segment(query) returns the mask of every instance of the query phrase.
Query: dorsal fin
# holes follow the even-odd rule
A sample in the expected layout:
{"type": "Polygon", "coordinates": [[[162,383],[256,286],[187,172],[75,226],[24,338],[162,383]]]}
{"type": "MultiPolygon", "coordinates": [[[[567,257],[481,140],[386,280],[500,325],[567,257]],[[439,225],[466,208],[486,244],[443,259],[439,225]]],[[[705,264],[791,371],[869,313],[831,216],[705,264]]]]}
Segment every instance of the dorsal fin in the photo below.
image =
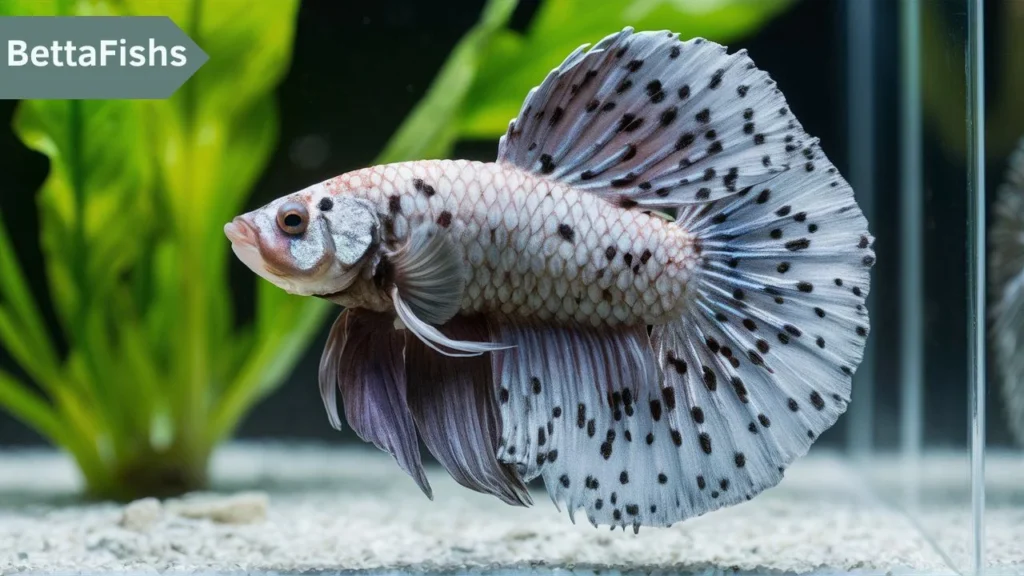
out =
{"type": "Polygon", "coordinates": [[[630,27],[603,39],[587,52],[581,46],[529,93],[518,115],[500,141],[498,160],[602,196],[625,206],[641,205],[647,208],[667,208],[719,199],[767,180],[787,168],[792,158],[810,140],[789,110],[784,97],[766,73],[756,68],[744,49],[730,55],[724,46],[699,38],[681,42],[676,34],[665,31],[633,33],[630,27]]]}

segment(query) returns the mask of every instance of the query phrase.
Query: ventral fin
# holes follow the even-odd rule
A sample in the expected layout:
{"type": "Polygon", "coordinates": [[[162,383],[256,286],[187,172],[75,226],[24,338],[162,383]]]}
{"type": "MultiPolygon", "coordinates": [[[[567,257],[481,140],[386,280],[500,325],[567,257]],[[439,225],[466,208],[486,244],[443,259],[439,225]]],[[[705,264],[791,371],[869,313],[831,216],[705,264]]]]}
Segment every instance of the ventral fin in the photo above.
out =
{"type": "Polygon", "coordinates": [[[443,354],[453,356],[477,355],[506,347],[488,341],[472,342],[457,341],[446,336],[435,327],[452,319],[459,311],[466,282],[465,264],[457,244],[451,241],[446,232],[431,224],[424,223],[413,227],[407,242],[383,260],[381,266],[388,268],[393,276],[392,297],[397,314],[403,325],[430,347],[443,354]]]}
{"type": "Polygon", "coordinates": [[[407,404],[406,372],[403,357],[405,334],[394,329],[391,318],[387,315],[359,309],[350,309],[341,313],[334,323],[320,362],[319,376],[321,392],[332,426],[339,430],[342,423],[338,414],[336,393],[340,390],[343,398],[346,420],[360,438],[393,455],[401,468],[409,474],[428,497],[432,499],[432,491],[421,463],[416,427],[407,404]]]}
{"type": "Polygon", "coordinates": [[[529,94],[500,142],[498,160],[602,196],[619,205],[665,208],[716,200],[763,182],[789,167],[794,153],[808,139],[771,78],[756,67],[743,49],[732,54],[719,44],[699,38],[681,42],[676,34],[665,31],[635,33],[629,28],[600,40],[589,52],[580,47],[529,94]]]}
{"type": "MultiPolygon", "coordinates": [[[[526,487],[511,465],[499,462],[495,455],[501,433],[501,423],[494,393],[490,359],[484,357],[452,358],[441,356],[417,339],[410,336],[407,340],[405,365],[409,380],[409,404],[426,446],[457,482],[473,490],[494,495],[508,504],[526,506],[533,503],[526,487]]],[[[457,316],[442,328],[452,339],[485,340],[489,337],[486,321],[479,317],[470,318],[457,316]]]]}

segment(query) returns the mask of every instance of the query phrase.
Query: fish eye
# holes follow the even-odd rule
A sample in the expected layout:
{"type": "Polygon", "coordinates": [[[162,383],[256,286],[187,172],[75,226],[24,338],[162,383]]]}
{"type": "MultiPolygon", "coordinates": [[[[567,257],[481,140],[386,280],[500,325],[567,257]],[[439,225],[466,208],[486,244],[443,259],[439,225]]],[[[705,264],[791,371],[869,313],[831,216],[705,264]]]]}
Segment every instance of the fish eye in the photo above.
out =
{"type": "Polygon", "coordinates": [[[306,230],[308,223],[308,213],[304,205],[295,202],[288,202],[279,209],[277,216],[277,222],[280,229],[286,234],[295,236],[300,235],[306,230]]]}

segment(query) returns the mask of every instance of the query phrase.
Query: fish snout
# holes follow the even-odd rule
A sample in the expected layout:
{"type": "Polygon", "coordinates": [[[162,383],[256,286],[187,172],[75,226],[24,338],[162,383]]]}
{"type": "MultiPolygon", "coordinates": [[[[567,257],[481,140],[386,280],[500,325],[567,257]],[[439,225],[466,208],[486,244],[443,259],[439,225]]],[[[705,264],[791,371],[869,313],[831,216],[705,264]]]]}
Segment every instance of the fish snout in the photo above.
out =
{"type": "Polygon", "coordinates": [[[224,226],[224,233],[231,242],[233,244],[254,246],[257,242],[257,232],[254,226],[243,216],[238,216],[224,226]]]}

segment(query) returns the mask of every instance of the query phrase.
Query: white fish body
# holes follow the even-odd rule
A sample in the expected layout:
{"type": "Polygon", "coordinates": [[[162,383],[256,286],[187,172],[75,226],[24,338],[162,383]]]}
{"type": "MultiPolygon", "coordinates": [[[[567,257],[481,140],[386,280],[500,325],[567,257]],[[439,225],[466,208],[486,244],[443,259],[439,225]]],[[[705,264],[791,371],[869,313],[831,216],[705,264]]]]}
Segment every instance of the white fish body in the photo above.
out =
{"type": "Polygon", "coordinates": [[[581,508],[594,525],[663,526],[750,498],[781,480],[784,469],[845,411],[870,325],[866,309],[874,242],[849,187],[790,111],[779,89],[746,55],[698,38],[682,43],[671,33],[626,30],[572,54],[530,93],[500,144],[497,162],[421,161],[370,167],[321,182],[238,218],[225,228],[236,252],[254,271],[290,292],[327,298],[346,307],[336,320],[321,362],[320,385],[332,424],[340,427],[335,394],[343,394],[346,419],[360,437],[391,453],[429,496],[431,491],[418,454],[418,438],[459,483],[517,505],[532,503],[525,482],[542,476],[554,502],[563,502],[571,515],[581,508]]]}
{"type": "MultiPolygon", "coordinates": [[[[410,162],[367,168],[326,181],[308,192],[312,195],[353,196],[372,202],[382,222],[381,254],[392,252],[408,242],[411,231],[422,224],[445,236],[462,261],[461,270],[465,276],[459,313],[498,313],[518,318],[563,323],[572,321],[596,327],[664,323],[678,316],[684,304],[686,281],[698,261],[693,238],[684,229],[660,217],[612,205],[598,197],[504,164],[446,160],[410,162]]],[[[367,267],[356,288],[337,298],[346,307],[393,311],[391,300],[380,297],[378,262],[367,267]]]]}

